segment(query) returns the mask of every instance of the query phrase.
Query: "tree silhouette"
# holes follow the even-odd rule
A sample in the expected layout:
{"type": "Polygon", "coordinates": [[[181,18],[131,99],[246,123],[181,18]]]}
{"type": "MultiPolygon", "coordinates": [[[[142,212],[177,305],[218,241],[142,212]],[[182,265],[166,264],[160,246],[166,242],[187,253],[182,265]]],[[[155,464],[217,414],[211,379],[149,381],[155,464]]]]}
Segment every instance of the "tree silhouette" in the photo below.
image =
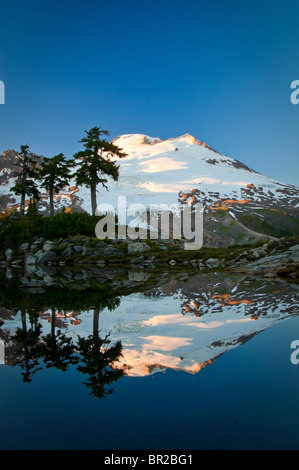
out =
{"type": "Polygon", "coordinates": [[[115,369],[112,367],[119,359],[122,355],[122,345],[120,341],[117,341],[113,346],[109,347],[110,340],[108,340],[109,334],[100,339],[99,335],[90,335],[88,338],[78,337],[78,351],[81,357],[80,365],[77,368],[78,371],[88,375],[87,381],[83,383],[90,389],[90,394],[91,394],[98,398],[103,398],[107,395],[113,393],[113,389],[109,387],[112,383],[117,381],[124,375],[124,371],[121,369],[115,369]]]}
{"type": "Polygon", "coordinates": [[[33,375],[45,365],[47,369],[54,368],[64,372],[71,366],[76,366],[77,371],[86,375],[87,379],[84,383],[90,390],[90,394],[101,399],[114,391],[110,386],[124,375],[124,369],[117,363],[122,356],[122,345],[119,340],[113,345],[109,339],[110,333],[101,338],[99,328],[99,314],[105,307],[112,311],[120,304],[120,298],[113,295],[105,295],[94,292],[86,293],[86,298],[80,294],[78,297],[66,298],[59,294],[55,298],[55,293],[51,289],[51,296],[46,298],[37,294],[32,298],[27,292],[17,291],[15,298],[12,298],[13,290],[0,290],[0,300],[11,309],[21,310],[21,327],[12,338],[14,345],[14,357],[18,358],[13,362],[21,367],[24,382],[31,382],[33,375]],[[76,312],[92,308],[94,312],[92,334],[87,337],[78,337],[76,342],[56,329],[56,303],[61,310],[68,309],[75,305],[76,312]],[[42,336],[42,327],[38,320],[40,313],[45,311],[46,307],[43,307],[48,300],[51,304],[51,319],[51,333],[42,336]],[[33,305],[32,308],[25,308],[24,305],[33,305]],[[27,324],[29,316],[30,322],[30,329],[27,324]],[[97,306],[91,307],[91,303],[97,306]],[[19,308],[20,303],[24,306],[19,308]]]}
{"type": "Polygon", "coordinates": [[[32,152],[29,149],[29,145],[22,145],[20,148],[20,152],[18,156],[18,162],[16,165],[20,167],[21,171],[16,173],[18,179],[14,186],[10,189],[17,195],[21,195],[20,212],[20,217],[23,218],[25,213],[25,206],[26,196],[38,199],[39,193],[37,185],[35,181],[38,176],[36,165],[37,163],[33,156],[32,152]]]}
{"type": "Polygon", "coordinates": [[[18,349],[18,357],[17,364],[21,366],[23,379],[24,382],[31,382],[33,376],[37,371],[42,369],[39,362],[40,358],[40,350],[39,346],[41,331],[41,324],[37,322],[36,316],[29,329],[27,327],[26,310],[23,306],[20,310],[21,312],[21,316],[22,328],[18,330],[16,334],[12,338],[12,340],[16,341],[18,349]]]}
{"type": "Polygon", "coordinates": [[[104,138],[110,134],[108,130],[103,130],[99,127],[94,127],[88,131],[84,131],[86,135],[78,142],[83,144],[85,150],[77,152],[73,157],[79,166],[75,174],[76,182],[77,186],[84,185],[90,188],[91,194],[91,199],[92,215],[96,214],[97,200],[96,194],[97,190],[97,185],[101,184],[104,188],[108,190],[107,185],[108,181],[107,177],[111,177],[115,181],[117,181],[119,176],[119,166],[111,159],[115,157],[122,158],[127,156],[121,149],[104,138]]]}
{"type": "Polygon", "coordinates": [[[94,312],[93,321],[93,335],[94,337],[98,337],[99,333],[99,318],[100,312],[106,308],[110,311],[112,311],[120,305],[120,298],[114,295],[106,295],[101,298],[101,299],[97,301],[97,306],[93,308],[94,312]]]}
{"type": "Polygon", "coordinates": [[[44,188],[49,191],[50,207],[50,211],[51,215],[54,215],[54,194],[59,192],[62,188],[68,184],[70,179],[71,179],[70,168],[72,166],[72,162],[66,160],[64,154],[61,153],[51,158],[45,157],[41,164],[41,168],[38,174],[41,181],[40,185],[44,188]]]}
{"type": "Polygon", "coordinates": [[[65,372],[69,366],[78,363],[78,359],[75,353],[76,351],[72,339],[61,333],[61,329],[56,332],[56,311],[54,307],[52,307],[51,324],[51,333],[50,333],[42,338],[43,342],[40,348],[40,352],[42,356],[47,368],[54,367],[65,372]]]}
{"type": "Polygon", "coordinates": [[[99,306],[94,307],[93,330],[93,334],[85,338],[78,336],[78,342],[77,349],[80,355],[81,360],[77,370],[88,375],[88,379],[84,384],[90,389],[92,394],[98,398],[102,398],[109,394],[113,393],[113,389],[108,387],[114,382],[120,379],[124,374],[124,370],[120,368],[113,368],[122,356],[122,344],[118,340],[113,346],[109,347],[110,341],[109,339],[110,332],[102,339],[99,334],[99,317],[100,311],[106,308],[113,310],[119,305],[120,299],[116,297],[107,297],[102,300],[99,306]]]}

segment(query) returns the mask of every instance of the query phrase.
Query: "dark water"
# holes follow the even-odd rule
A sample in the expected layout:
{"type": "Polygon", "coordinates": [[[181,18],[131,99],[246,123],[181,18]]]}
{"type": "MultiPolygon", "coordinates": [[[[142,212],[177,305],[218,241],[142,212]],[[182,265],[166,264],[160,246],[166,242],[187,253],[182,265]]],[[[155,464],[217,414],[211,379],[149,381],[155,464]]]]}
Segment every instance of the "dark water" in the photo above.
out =
{"type": "Polygon", "coordinates": [[[8,296],[2,295],[0,314],[0,331],[6,365],[0,365],[0,449],[75,449],[132,450],[263,449],[298,449],[299,408],[298,404],[299,366],[291,362],[291,343],[299,338],[297,287],[287,284],[201,275],[182,283],[171,280],[161,288],[119,296],[112,295],[93,305],[79,309],[77,296],[72,311],[70,303],[63,308],[60,294],[53,295],[57,306],[38,304],[44,300],[33,295],[12,299],[11,290],[8,296]],[[111,342],[102,344],[104,338],[111,342]]]}

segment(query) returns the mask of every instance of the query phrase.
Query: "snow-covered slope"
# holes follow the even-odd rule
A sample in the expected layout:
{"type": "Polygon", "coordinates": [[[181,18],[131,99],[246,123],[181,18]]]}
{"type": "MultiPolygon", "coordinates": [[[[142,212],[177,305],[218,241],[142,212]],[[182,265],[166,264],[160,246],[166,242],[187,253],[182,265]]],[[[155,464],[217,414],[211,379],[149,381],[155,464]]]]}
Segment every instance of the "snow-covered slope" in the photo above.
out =
{"type": "MultiPolygon", "coordinates": [[[[225,211],[230,217],[237,218],[239,214],[249,213],[264,218],[258,211],[266,209],[273,212],[273,216],[278,213],[298,216],[299,204],[299,191],[297,187],[279,182],[256,172],[237,160],[219,153],[207,145],[188,134],[175,138],[164,140],[141,134],[128,134],[117,137],[113,142],[128,155],[122,159],[116,159],[120,168],[118,182],[109,181],[107,192],[102,186],[98,187],[98,204],[105,203],[110,204],[117,208],[118,196],[126,196],[127,207],[132,204],[141,204],[148,208],[152,204],[182,204],[199,202],[203,204],[205,212],[212,219],[216,212],[225,211]]],[[[0,158],[0,210],[9,207],[18,209],[19,199],[12,194],[10,190],[14,180],[14,167],[8,163],[15,158],[16,152],[6,151],[0,158]]],[[[91,208],[89,188],[83,187],[76,188],[73,181],[68,188],[64,188],[56,197],[56,211],[62,207],[70,207],[71,211],[82,210],[90,212],[91,208]]],[[[48,211],[48,194],[41,194],[40,211],[48,211]]]]}
{"type": "Polygon", "coordinates": [[[120,136],[112,141],[119,147],[128,154],[127,158],[119,160],[120,170],[120,177],[118,183],[112,183],[107,194],[102,191],[99,200],[112,200],[119,194],[125,195],[129,199],[129,203],[140,202],[145,204],[152,203],[175,203],[179,200],[183,202],[196,201],[201,202],[212,211],[218,208],[226,209],[247,204],[253,204],[257,207],[263,207],[266,203],[270,206],[286,206],[299,207],[299,197],[298,188],[290,185],[286,185],[257,173],[240,162],[217,152],[188,134],[163,141],[160,139],[138,134],[120,136]]]}

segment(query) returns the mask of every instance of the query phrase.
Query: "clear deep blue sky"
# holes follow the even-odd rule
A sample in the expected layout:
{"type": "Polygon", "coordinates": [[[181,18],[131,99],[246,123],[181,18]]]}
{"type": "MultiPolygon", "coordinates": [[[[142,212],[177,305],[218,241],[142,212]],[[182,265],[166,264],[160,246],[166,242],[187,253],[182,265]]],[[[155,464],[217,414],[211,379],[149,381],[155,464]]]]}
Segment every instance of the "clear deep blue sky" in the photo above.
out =
{"type": "Polygon", "coordinates": [[[62,152],[69,157],[81,148],[77,141],[83,136],[85,130],[97,125],[111,131],[111,139],[120,134],[141,133],[164,139],[190,133],[222,153],[238,159],[260,172],[284,182],[299,185],[299,105],[290,104],[291,82],[299,78],[299,0],[206,1],[198,0],[150,0],[81,1],[73,0],[11,0],[0,4],[0,78],[6,85],[6,104],[0,106],[0,151],[28,143],[33,152],[49,156],[62,152]]]}

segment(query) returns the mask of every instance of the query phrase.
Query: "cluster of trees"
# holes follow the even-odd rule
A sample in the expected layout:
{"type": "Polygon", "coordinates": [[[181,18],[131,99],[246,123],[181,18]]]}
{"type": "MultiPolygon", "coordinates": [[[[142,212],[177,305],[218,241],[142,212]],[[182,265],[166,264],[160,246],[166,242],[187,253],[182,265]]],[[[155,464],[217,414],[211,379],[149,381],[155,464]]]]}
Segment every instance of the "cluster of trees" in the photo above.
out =
{"type": "Polygon", "coordinates": [[[24,382],[30,383],[37,372],[51,368],[66,372],[71,368],[83,374],[85,378],[84,384],[92,395],[101,399],[113,393],[113,384],[123,377],[127,370],[127,366],[123,362],[123,347],[120,341],[111,341],[110,333],[103,335],[100,326],[100,314],[105,308],[113,312],[120,304],[120,297],[114,293],[105,292],[98,289],[85,290],[82,296],[82,291],[59,289],[51,287],[46,288],[43,293],[33,295],[29,292],[18,288],[19,284],[17,277],[9,281],[0,276],[0,306],[8,309],[15,314],[20,313],[20,322],[19,327],[6,346],[6,352],[10,365],[19,366],[24,382]],[[57,312],[62,313],[67,319],[67,314],[71,311],[75,313],[75,318],[82,316],[87,309],[93,311],[93,320],[89,335],[69,336],[61,331],[61,326],[58,322],[57,312]],[[51,325],[50,331],[44,330],[40,321],[46,314],[51,325]]]}
{"type": "Polygon", "coordinates": [[[16,184],[10,189],[17,195],[21,196],[20,211],[20,217],[23,218],[25,214],[25,202],[27,197],[35,201],[39,199],[39,188],[43,188],[49,192],[50,213],[54,216],[54,196],[73,179],[77,187],[82,185],[90,187],[92,215],[95,215],[97,204],[96,192],[99,184],[107,189],[108,177],[110,177],[117,182],[119,175],[119,166],[110,158],[114,157],[123,158],[127,155],[118,147],[105,138],[110,135],[109,131],[101,129],[101,127],[95,127],[85,132],[85,136],[78,142],[83,144],[84,149],[74,154],[72,158],[66,159],[65,155],[61,153],[50,158],[45,157],[40,165],[30,150],[28,145],[24,145],[20,146],[19,161],[17,165],[21,168],[16,184]]]}
{"type": "Polygon", "coordinates": [[[94,308],[94,324],[93,333],[86,337],[78,335],[76,343],[69,337],[62,333],[60,329],[56,330],[56,309],[51,307],[51,332],[45,335],[42,330],[42,326],[39,320],[38,312],[34,309],[20,308],[22,326],[12,338],[14,346],[15,365],[19,365],[22,371],[23,382],[30,383],[34,375],[44,367],[53,368],[66,372],[70,366],[75,366],[78,372],[85,374],[86,380],[83,384],[90,390],[90,394],[101,399],[113,393],[112,384],[124,376],[126,370],[120,363],[123,348],[120,340],[111,345],[110,333],[101,338],[98,326],[98,319],[101,307],[94,308]],[[31,325],[27,325],[27,316],[31,320],[31,325]]]}

